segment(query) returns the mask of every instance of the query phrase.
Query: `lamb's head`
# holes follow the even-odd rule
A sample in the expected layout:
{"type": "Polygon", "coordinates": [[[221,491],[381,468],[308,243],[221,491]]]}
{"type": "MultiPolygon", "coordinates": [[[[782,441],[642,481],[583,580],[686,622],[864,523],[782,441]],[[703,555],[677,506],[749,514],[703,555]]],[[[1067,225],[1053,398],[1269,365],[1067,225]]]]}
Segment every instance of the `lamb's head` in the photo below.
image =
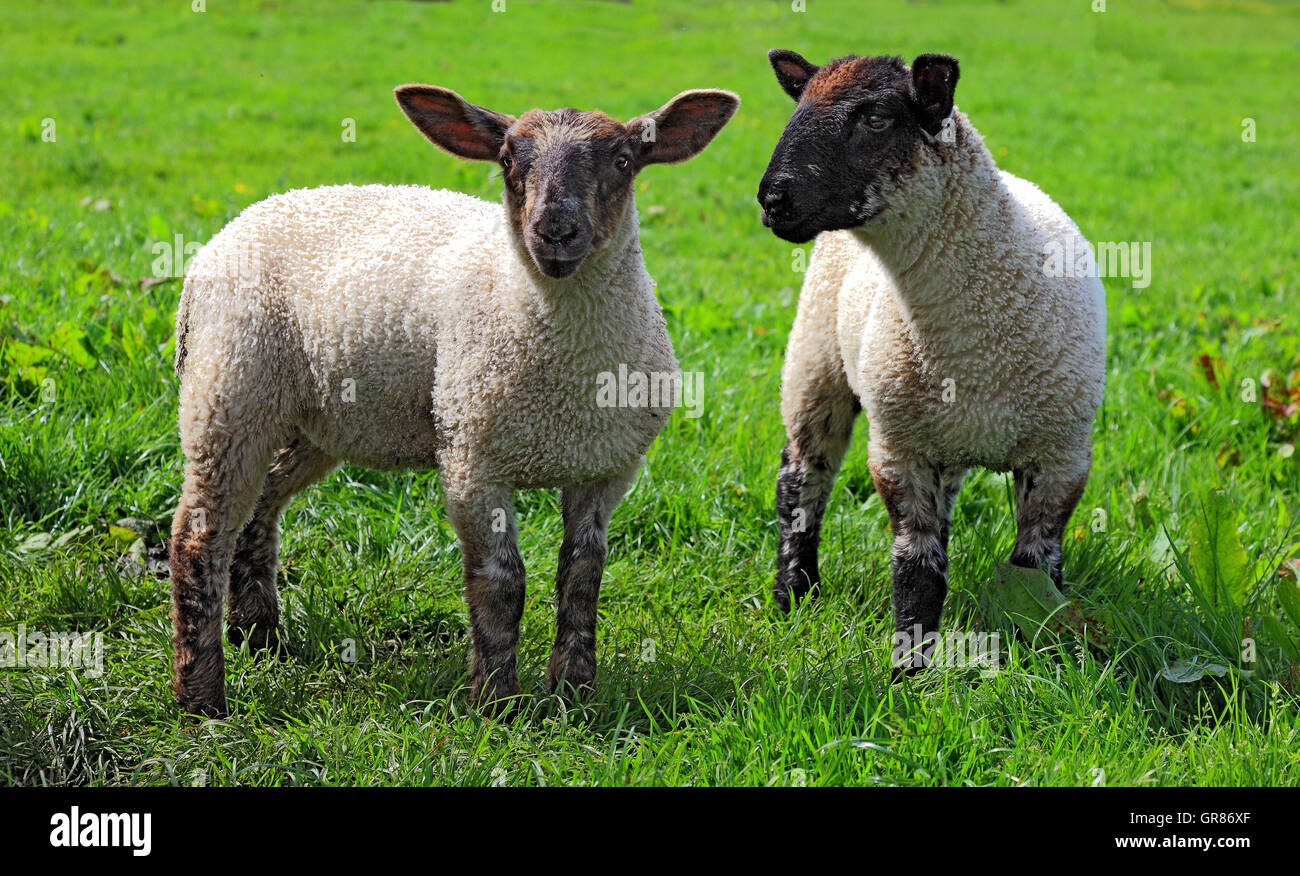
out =
{"type": "Polygon", "coordinates": [[[625,227],[633,208],[635,175],[648,164],[684,161],[701,151],[734,114],[740,99],[726,91],[698,90],[681,93],[659,109],[623,124],[598,111],[584,112],[569,108],[554,111],[532,110],[517,118],[472,105],[450,90],[426,85],[403,85],[394,92],[401,108],[428,140],[462,158],[498,162],[504,176],[504,204],[513,234],[523,243],[538,272],[550,278],[565,278],[575,274],[591,252],[601,249],[625,227]]]}
{"type": "Polygon", "coordinates": [[[953,110],[953,98],[959,72],[957,59],[946,55],[924,54],[917,57],[909,69],[898,57],[845,57],[817,67],[792,51],[773,50],[768,55],[780,85],[798,104],[775,149],[758,191],[764,224],[781,238],[801,244],[823,231],[857,227],[872,222],[897,200],[901,189],[920,164],[921,150],[938,148],[944,123],[953,110]]]}

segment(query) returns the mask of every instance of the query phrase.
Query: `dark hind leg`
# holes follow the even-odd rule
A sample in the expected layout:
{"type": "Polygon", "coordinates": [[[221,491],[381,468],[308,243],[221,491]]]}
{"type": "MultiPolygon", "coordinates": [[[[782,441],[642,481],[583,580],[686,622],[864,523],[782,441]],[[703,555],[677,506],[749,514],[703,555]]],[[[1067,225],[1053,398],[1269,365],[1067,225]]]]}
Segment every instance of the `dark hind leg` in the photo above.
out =
{"type": "Polygon", "coordinates": [[[1059,589],[1063,584],[1062,557],[1063,534],[1073,511],[1082,495],[1087,482],[1088,472],[1086,467],[1082,472],[1052,469],[1043,470],[1019,469],[1014,472],[1017,533],[1010,563],[1017,566],[1040,569],[1048,573],[1059,589]]]}
{"type": "Polygon", "coordinates": [[[173,691],[185,711],[206,716],[222,716],[226,711],[221,624],[222,603],[227,591],[236,539],[256,502],[277,441],[256,442],[257,428],[237,437],[229,430],[211,428],[186,448],[187,458],[182,496],[174,518],[170,543],[170,567],[173,601],[173,691]]]}
{"type": "Polygon", "coordinates": [[[271,465],[251,518],[240,533],[231,566],[227,613],[229,641],[237,646],[247,640],[251,650],[273,649],[278,647],[279,605],[276,584],[280,516],[293,496],[327,474],[338,462],[298,435],[293,441],[279,451],[271,465]]]}

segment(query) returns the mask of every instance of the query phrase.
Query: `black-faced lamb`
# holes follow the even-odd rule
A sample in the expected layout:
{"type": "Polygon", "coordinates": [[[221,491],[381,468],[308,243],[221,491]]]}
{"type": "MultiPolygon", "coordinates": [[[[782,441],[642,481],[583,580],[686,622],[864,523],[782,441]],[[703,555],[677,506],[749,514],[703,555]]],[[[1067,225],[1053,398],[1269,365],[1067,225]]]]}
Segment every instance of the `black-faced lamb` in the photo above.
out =
{"type": "Polygon", "coordinates": [[[636,174],[649,164],[683,161],[701,151],[737,110],[735,94],[708,90],[683,92],[656,111],[622,124],[600,112],[532,110],[517,118],[472,105],[444,88],[408,84],[395,90],[400,108],[430,141],[459,157],[499,163],[504,179],[503,205],[417,186],[341,186],[291,191],[252,205],[201,249],[185,281],[176,324],[184,486],[171,537],[175,695],[188,712],[218,716],[226,711],[221,609],[226,598],[231,641],[265,649],[277,645],[279,610],[276,588],[279,517],[291,497],[344,461],[380,469],[437,468],[463,556],[472,630],[471,697],[493,705],[520,691],[515,651],[524,601],[524,566],[518,550],[512,496],[520,488],[560,488],[565,532],[558,563],[556,633],[548,670],[551,685],[589,686],[594,678],[597,598],[605,560],[607,524],[676,399],[662,398],[639,408],[597,405],[598,376],[603,372],[677,373],[676,358],[641,250],[634,194],[636,174]]]}
{"type": "Polygon", "coordinates": [[[781,87],[798,103],[762,179],[758,195],[765,225],[784,240],[800,243],[817,238],[805,278],[783,370],[782,411],[787,433],[776,490],[780,537],[775,597],[782,609],[819,586],[818,543],[822,517],[858,411],[865,409],[870,426],[869,469],[893,525],[892,595],[897,633],[912,656],[903,668],[918,669],[921,641],[937,631],[947,587],[947,548],[952,506],[966,472],[972,465],[1014,474],[1017,531],[1011,563],[1045,569],[1060,586],[1062,533],[1085,487],[1091,463],[1091,428],[1102,397],[1105,363],[1104,289],[1093,272],[1049,277],[1044,255],[1070,241],[1076,253],[1087,249],[1078,229],[1062,209],[1033,184],[998,169],[979,134],[953,102],[959,62],[946,55],[922,54],[908,67],[897,57],[845,57],[817,67],[794,52],[775,50],[768,55],[781,87]]]}

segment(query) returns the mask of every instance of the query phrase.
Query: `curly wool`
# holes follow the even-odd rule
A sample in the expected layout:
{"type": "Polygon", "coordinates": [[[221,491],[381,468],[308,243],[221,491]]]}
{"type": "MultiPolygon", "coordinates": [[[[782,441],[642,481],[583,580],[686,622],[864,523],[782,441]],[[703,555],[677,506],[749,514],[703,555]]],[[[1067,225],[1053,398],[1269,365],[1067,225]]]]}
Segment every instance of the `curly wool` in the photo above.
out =
{"type": "Polygon", "coordinates": [[[616,371],[675,372],[677,364],[652,281],[641,258],[635,207],[630,205],[619,230],[570,280],[554,281],[540,274],[507,230],[502,207],[456,192],[413,186],[349,185],[290,191],[252,205],[202,249],[186,279],[178,317],[177,370],[182,376],[180,425],[184,450],[190,459],[201,459],[232,442],[270,446],[296,430],[331,457],[375,468],[440,468],[449,494],[487,483],[519,488],[560,486],[612,476],[635,465],[666,421],[667,407],[605,408],[596,403],[597,374],[616,371]]]}
{"type": "Polygon", "coordinates": [[[1077,252],[1086,245],[1077,227],[1056,203],[1033,184],[998,169],[979,134],[960,111],[954,110],[951,143],[937,139],[919,153],[916,172],[902,183],[906,193],[876,221],[861,228],[819,235],[803,287],[784,371],[783,414],[792,436],[821,409],[821,392],[808,373],[841,374],[869,418],[873,459],[920,460],[957,468],[977,465],[998,471],[1047,467],[1087,475],[1091,426],[1102,396],[1105,372],[1105,292],[1096,276],[1048,277],[1044,270],[1046,248],[1073,240],[1077,252]]]}

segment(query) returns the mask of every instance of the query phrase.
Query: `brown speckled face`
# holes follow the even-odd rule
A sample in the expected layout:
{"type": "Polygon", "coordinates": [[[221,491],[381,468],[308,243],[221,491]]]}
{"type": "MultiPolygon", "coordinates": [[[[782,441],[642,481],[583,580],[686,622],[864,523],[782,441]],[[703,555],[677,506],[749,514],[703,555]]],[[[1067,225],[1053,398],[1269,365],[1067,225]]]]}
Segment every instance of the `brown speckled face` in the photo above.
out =
{"type": "Polygon", "coordinates": [[[937,133],[952,110],[958,71],[957,60],[945,55],[920,55],[909,69],[898,57],[845,57],[817,67],[791,51],[775,50],[768,54],[780,85],[798,104],[776,147],[759,187],[758,199],[763,209],[763,222],[779,237],[799,244],[822,232],[865,225],[885,211],[900,183],[916,170],[918,154],[937,133]]]}
{"type": "Polygon", "coordinates": [[[633,179],[648,164],[682,162],[704,149],[740,105],[737,96],[726,91],[696,90],[683,92],[658,109],[623,124],[598,111],[583,112],[570,108],[553,111],[531,110],[518,119],[470,104],[448,89],[425,85],[402,85],[395,90],[399,106],[428,140],[462,158],[496,161],[503,171],[505,206],[515,235],[522,241],[538,271],[552,279],[573,276],[592,251],[599,248],[617,232],[634,199],[633,179]]]}
{"type": "Polygon", "coordinates": [[[599,112],[581,112],[568,108],[550,112],[533,110],[523,115],[507,132],[497,158],[503,173],[507,212],[516,232],[540,271],[551,278],[563,278],[573,274],[592,250],[601,246],[617,229],[633,196],[633,181],[638,168],[635,138],[624,125],[599,112]]]}

